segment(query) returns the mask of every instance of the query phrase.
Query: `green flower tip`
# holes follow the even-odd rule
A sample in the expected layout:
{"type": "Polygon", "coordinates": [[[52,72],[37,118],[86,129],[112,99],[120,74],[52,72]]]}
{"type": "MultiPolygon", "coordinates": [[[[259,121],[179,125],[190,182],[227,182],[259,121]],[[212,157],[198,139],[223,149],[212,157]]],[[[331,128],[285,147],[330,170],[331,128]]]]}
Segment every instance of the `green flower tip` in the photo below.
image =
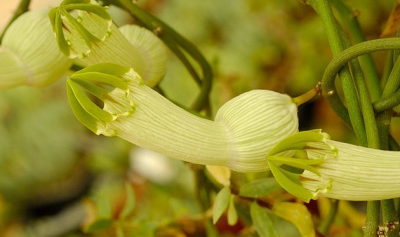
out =
{"type": "Polygon", "coordinates": [[[140,77],[132,69],[114,64],[105,63],[89,66],[82,70],[75,73],[68,78],[67,83],[68,96],[70,104],[75,115],[81,123],[98,135],[103,134],[107,136],[113,136],[117,135],[115,130],[108,128],[107,123],[115,120],[121,116],[128,116],[135,112],[135,104],[129,97],[130,91],[128,87],[128,83],[136,82],[140,84],[143,83],[140,77]]]}
{"type": "Polygon", "coordinates": [[[61,52],[71,58],[83,58],[87,57],[91,50],[92,46],[92,42],[99,42],[104,41],[111,32],[112,20],[105,7],[99,6],[95,0],[66,0],[61,3],[59,7],[53,8],[49,13],[50,22],[51,22],[53,30],[56,36],[58,46],[61,52]]]}
{"type": "Polygon", "coordinates": [[[302,182],[305,178],[301,175],[304,171],[308,171],[320,177],[320,174],[317,167],[327,159],[337,158],[338,150],[334,145],[328,143],[329,135],[318,130],[311,130],[297,133],[287,137],[276,144],[267,154],[268,163],[274,176],[279,184],[290,193],[296,196],[307,203],[312,199],[316,199],[319,193],[327,193],[331,188],[331,180],[323,180],[313,191],[302,186],[302,182]],[[288,151],[294,151],[293,156],[289,157],[285,156],[288,151]]]}

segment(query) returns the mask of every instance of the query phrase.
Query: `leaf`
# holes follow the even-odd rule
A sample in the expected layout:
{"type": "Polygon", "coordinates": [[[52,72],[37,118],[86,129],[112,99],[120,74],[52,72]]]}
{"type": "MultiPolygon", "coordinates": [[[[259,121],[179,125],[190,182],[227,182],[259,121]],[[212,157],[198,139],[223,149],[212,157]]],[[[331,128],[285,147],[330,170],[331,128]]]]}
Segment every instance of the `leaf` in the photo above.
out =
{"type": "Polygon", "coordinates": [[[234,226],[237,223],[238,219],[238,214],[236,210],[234,202],[235,196],[236,195],[231,195],[229,204],[228,211],[227,216],[228,214],[227,220],[228,218],[228,223],[230,226],[234,226]]]}
{"type": "Polygon", "coordinates": [[[112,219],[104,218],[99,218],[87,226],[85,227],[84,232],[88,233],[92,233],[105,230],[109,228],[113,223],[113,221],[112,219]]]}
{"type": "Polygon", "coordinates": [[[118,226],[120,227],[117,227],[116,231],[117,235],[117,237],[125,237],[124,231],[123,231],[122,227],[118,226]]]}
{"type": "Polygon", "coordinates": [[[272,212],[278,216],[291,222],[296,226],[303,237],[315,237],[315,230],[311,215],[307,208],[303,204],[297,203],[293,203],[283,202],[281,203],[277,203],[272,207],[272,212]]]}
{"type": "Polygon", "coordinates": [[[134,191],[132,187],[129,183],[126,183],[126,202],[122,211],[119,217],[121,220],[125,219],[133,212],[135,205],[135,195],[134,191]]]}
{"type": "Polygon", "coordinates": [[[385,26],[382,32],[380,37],[395,37],[398,31],[399,26],[400,22],[400,3],[398,2],[397,1],[392,10],[385,26]]]}
{"type": "Polygon", "coordinates": [[[279,237],[279,236],[267,212],[255,202],[253,202],[250,207],[250,214],[256,229],[260,237],[279,237]]]}
{"type": "Polygon", "coordinates": [[[240,196],[247,197],[259,197],[268,195],[280,189],[281,189],[281,187],[275,178],[265,178],[263,179],[255,180],[240,187],[239,194],[240,196]]]}
{"type": "Polygon", "coordinates": [[[98,215],[99,216],[103,218],[112,218],[113,211],[112,204],[111,206],[112,200],[111,202],[110,198],[103,196],[104,197],[100,197],[96,200],[96,204],[98,215]]]}
{"type": "Polygon", "coordinates": [[[224,186],[229,186],[230,184],[231,170],[228,168],[224,166],[218,166],[210,165],[206,165],[207,170],[213,177],[216,181],[224,186]]]}
{"type": "Polygon", "coordinates": [[[224,187],[224,188],[220,190],[218,194],[216,196],[213,208],[213,224],[215,224],[219,219],[228,207],[230,199],[231,192],[229,188],[230,187],[224,187]]]}

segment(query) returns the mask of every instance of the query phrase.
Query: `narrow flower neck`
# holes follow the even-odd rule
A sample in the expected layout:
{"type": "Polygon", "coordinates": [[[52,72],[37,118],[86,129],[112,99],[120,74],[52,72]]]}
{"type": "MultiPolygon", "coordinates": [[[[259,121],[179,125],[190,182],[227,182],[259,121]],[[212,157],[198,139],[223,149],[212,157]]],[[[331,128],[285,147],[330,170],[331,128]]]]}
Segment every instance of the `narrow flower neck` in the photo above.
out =
{"type": "Polygon", "coordinates": [[[174,105],[152,89],[144,85],[132,86],[129,87],[131,91],[130,96],[137,106],[133,115],[128,117],[122,117],[108,124],[111,129],[118,131],[116,135],[132,143],[158,152],[166,155],[170,157],[194,163],[217,165],[227,165],[234,149],[222,123],[218,123],[195,116],[174,105]]]}

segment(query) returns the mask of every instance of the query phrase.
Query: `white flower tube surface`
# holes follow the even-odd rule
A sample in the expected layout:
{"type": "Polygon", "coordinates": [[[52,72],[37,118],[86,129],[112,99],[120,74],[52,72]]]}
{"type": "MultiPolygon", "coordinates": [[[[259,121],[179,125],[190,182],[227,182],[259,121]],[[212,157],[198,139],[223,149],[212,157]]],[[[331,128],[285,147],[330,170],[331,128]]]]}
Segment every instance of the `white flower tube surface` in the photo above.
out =
{"type": "Polygon", "coordinates": [[[166,57],[166,51],[162,41],[158,39],[154,33],[142,27],[130,25],[123,26],[120,30],[113,22],[105,7],[100,6],[95,0],[77,2],[65,1],[58,7],[51,10],[49,15],[60,51],[72,59],[76,59],[86,66],[102,63],[113,63],[132,68],[141,75],[145,84],[153,88],[161,80],[165,73],[166,57]]]}
{"type": "Polygon", "coordinates": [[[16,21],[11,24],[4,36],[1,47],[0,58],[0,90],[14,87],[22,85],[26,85],[36,87],[43,87],[52,83],[66,73],[72,64],[72,61],[59,52],[50,23],[47,16],[48,10],[40,10],[38,11],[29,11],[20,16],[16,21]]]}
{"type": "Polygon", "coordinates": [[[316,199],[321,196],[342,200],[359,201],[364,201],[388,199],[395,198],[400,196],[400,184],[398,181],[400,170],[400,152],[379,150],[330,140],[328,135],[318,130],[313,130],[296,133],[282,140],[273,148],[268,153],[267,158],[273,174],[282,187],[294,195],[307,202],[311,199],[316,199]],[[298,151],[293,157],[287,157],[281,153],[291,151],[298,151]],[[288,165],[293,169],[287,169],[288,165]]]}

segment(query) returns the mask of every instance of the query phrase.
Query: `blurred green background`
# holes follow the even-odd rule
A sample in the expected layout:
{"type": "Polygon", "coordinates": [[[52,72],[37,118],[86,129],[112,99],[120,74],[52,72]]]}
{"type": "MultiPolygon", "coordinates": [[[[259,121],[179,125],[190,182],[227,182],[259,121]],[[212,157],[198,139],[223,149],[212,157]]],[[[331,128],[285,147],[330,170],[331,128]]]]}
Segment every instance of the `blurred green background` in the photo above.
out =
{"type": "MultiPolygon", "coordinates": [[[[130,183],[135,192],[136,209],[131,213],[131,223],[125,228],[132,231],[126,236],[149,236],[155,232],[160,236],[204,236],[202,210],[196,198],[197,193],[193,173],[194,168],[187,165],[138,148],[118,138],[108,138],[94,135],[76,120],[68,106],[64,78],[48,87],[41,89],[22,87],[0,92],[0,236],[102,236],[98,234],[83,234],[79,228],[88,212],[97,217],[103,208],[109,208],[113,215],[117,216],[126,201],[125,182],[130,183]]],[[[326,36],[320,20],[311,8],[297,0],[140,0],[139,4],[164,21],[196,45],[212,65],[215,77],[211,97],[211,105],[213,114],[226,101],[244,92],[254,89],[268,89],[297,96],[315,87],[332,57],[326,36]]],[[[353,135],[333,113],[321,97],[299,108],[300,129],[321,128],[335,139],[347,142],[357,143],[353,135]]],[[[200,90],[179,61],[170,53],[165,77],[160,85],[168,98],[189,107],[200,90]]],[[[345,2],[358,12],[361,25],[368,39],[378,38],[386,20],[395,1],[350,0],[345,2]]],[[[361,232],[360,225],[363,221],[364,215],[351,207],[341,212],[333,228],[332,236],[359,236],[361,232]]],[[[257,236],[251,228],[244,228],[248,224],[244,218],[240,226],[226,227],[222,222],[217,226],[220,236],[257,236]]],[[[113,8],[109,10],[118,25],[131,22],[130,17],[113,8]]],[[[382,71],[384,54],[374,54],[378,69],[382,71]]],[[[116,231],[108,229],[103,236],[116,236],[116,231]]],[[[250,180],[256,178],[257,174],[249,174],[243,179],[250,180]]]]}

